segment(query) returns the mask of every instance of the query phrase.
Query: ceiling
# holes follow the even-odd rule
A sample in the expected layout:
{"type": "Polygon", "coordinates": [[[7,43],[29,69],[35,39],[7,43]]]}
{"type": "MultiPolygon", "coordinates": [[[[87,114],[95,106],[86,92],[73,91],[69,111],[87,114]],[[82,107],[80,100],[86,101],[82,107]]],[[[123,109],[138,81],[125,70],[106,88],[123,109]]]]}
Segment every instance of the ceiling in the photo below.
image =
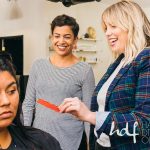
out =
{"type": "MultiPolygon", "coordinates": [[[[142,7],[150,7],[150,0],[132,0],[137,3],[142,7]]],[[[102,3],[110,5],[114,3],[120,1],[118,0],[101,0],[102,3]]]]}

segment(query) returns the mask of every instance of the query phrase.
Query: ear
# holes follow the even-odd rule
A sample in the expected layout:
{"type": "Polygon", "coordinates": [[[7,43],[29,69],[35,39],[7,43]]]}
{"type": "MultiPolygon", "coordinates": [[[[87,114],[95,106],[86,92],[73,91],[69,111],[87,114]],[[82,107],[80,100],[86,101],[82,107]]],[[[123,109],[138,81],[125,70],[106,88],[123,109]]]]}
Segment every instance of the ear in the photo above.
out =
{"type": "Polygon", "coordinates": [[[73,49],[77,49],[77,44],[78,38],[77,36],[74,40],[73,49]]]}
{"type": "Polygon", "coordinates": [[[53,38],[53,36],[51,35],[49,35],[49,40],[52,40],[53,38]]]}
{"type": "Polygon", "coordinates": [[[49,49],[49,51],[53,51],[52,40],[53,40],[53,36],[51,35],[49,35],[50,44],[49,49]]]}
{"type": "Polygon", "coordinates": [[[78,41],[78,37],[75,37],[74,39],[74,43],[77,44],[78,41]]]}

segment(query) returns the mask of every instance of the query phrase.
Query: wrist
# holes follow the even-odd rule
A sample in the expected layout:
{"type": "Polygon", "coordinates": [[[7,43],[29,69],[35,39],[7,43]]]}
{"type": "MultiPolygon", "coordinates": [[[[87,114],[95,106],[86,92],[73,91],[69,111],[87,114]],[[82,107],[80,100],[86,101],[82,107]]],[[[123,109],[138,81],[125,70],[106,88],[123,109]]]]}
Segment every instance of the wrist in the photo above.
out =
{"type": "Polygon", "coordinates": [[[90,111],[86,116],[86,120],[85,121],[90,123],[91,124],[95,125],[96,123],[96,112],[92,112],[90,111]]]}

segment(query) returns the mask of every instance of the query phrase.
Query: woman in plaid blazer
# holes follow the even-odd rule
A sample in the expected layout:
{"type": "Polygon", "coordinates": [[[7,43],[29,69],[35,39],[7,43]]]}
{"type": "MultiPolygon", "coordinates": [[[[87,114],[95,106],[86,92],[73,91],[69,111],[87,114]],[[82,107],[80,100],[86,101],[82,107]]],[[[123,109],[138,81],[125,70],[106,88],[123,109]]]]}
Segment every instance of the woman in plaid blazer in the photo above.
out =
{"type": "Polygon", "coordinates": [[[98,84],[95,90],[92,98],[91,111],[77,98],[68,98],[64,100],[60,107],[60,112],[66,112],[71,113],[80,119],[87,122],[91,123],[90,142],[90,150],[101,150],[105,149],[124,150],[146,150],[150,149],[150,48],[147,47],[150,46],[149,40],[150,38],[150,23],[145,14],[139,6],[138,4],[125,0],[124,0],[109,7],[103,12],[102,17],[102,25],[106,35],[108,42],[113,54],[117,59],[109,67],[107,71],[102,78],[98,84]]]}

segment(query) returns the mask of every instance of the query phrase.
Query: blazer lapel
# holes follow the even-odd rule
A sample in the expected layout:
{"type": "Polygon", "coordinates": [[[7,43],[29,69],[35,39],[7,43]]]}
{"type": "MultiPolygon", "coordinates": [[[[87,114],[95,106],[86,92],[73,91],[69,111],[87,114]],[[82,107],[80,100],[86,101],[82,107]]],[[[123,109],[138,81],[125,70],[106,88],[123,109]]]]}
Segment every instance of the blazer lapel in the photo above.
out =
{"type": "Polygon", "coordinates": [[[98,89],[99,91],[102,86],[107,80],[116,68],[117,67],[124,56],[124,54],[121,54],[114,63],[110,65],[107,71],[104,75],[100,81],[97,86],[100,88],[98,89]]]}
{"type": "Polygon", "coordinates": [[[113,81],[112,80],[111,86],[109,86],[106,97],[105,109],[107,110],[107,105],[112,92],[115,87],[122,76],[127,72],[131,65],[130,63],[129,65],[127,65],[121,69],[113,81]]]}
{"type": "Polygon", "coordinates": [[[121,54],[114,63],[110,65],[107,71],[104,75],[100,81],[97,85],[95,89],[92,97],[91,106],[91,110],[93,111],[97,111],[98,109],[97,97],[98,93],[102,86],[110,76],[116,68],[124,56],[124,54],[121,54]]]}

